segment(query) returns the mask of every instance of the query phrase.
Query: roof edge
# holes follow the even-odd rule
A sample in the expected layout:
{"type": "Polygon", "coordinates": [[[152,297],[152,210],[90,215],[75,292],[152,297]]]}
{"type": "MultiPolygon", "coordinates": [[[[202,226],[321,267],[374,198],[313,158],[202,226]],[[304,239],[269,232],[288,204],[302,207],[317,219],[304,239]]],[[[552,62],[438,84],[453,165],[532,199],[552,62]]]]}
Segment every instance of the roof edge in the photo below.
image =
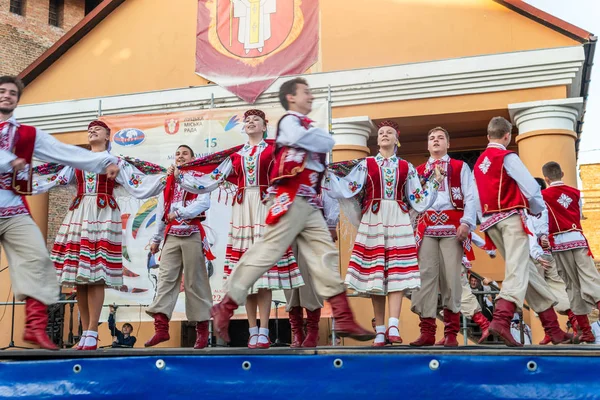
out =
{"type": "Polygon", "coordinates": [[[27,85],[40,75],[51,65],[57,60],[103,20],[120,5],[126,0],[105,0],[87,15],[77,24],[64,35],[59,40],[19,74],[18,77],[27,85]]]}
{"type": "Polygon", "coordinates": [[[522,15],[577,41],[581,43],[585,43],[589,42],[593,34],[587,31],[537,8],[529,4],[522,0],[494,0],[495,2],[504,6],[522,15]]]}

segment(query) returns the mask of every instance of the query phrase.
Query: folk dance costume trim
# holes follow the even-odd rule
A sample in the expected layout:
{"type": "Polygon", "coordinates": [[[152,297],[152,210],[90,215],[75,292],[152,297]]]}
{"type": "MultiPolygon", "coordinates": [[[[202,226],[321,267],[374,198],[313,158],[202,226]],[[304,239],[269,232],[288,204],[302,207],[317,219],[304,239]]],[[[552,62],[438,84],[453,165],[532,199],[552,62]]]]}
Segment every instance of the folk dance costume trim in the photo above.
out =
{"type": "MultiPolygon", "coordinates": [[[[264,140],[254,146],[247,144],[221,152],[222,156],[216,157],[212,155],[198,159],[179,168],[184,172],[181,176],[181,185],[184,189],[194,193],[209,193],[227,184],[232,184],[237,188],[232,207],[232,213],[224,266],[224,277],[226,284],[243,254],[263,235],[268,208],[265,204],[270,171],[273,163],[274,141],[264,140]]],[[[254,295],[260,289],[276,290],[298,288],[304,283],[291,248],[289,248],[280,260],[252,286],[249,293],[254,295]]]]}
{"type": "Polygon", "coordinates": [[[438,185],[434,180],[429,180],[423,188],[417,173],[411,164],[395,155],[387,159],[380,154],[375,157],[367,157],[354,167],[345,177],[334,175],[332,171],[324,184],[330,195],[335,198],[348,199],[364,193],[362,204],[362,216],[350,261],[345,283],[358,292],[385,295],[391,292],[411,290],[420,286],[420,277],[417,259],[417,251],[414,234],[408,211],[409,206],[422,213],[435,201],[438,185]]]}
{"type": "Polygon", "coordinates": [[[37,175],[38,171],[47,172],[53,169],[46,166],[34,169],[33,189],[36,194],[46,192],[55,187],[66,185],[74,181],[77,186],[77,193],[59,229],[50,256],[54,264],[60,283],[68,287],[85,284],[102,284],[119,290],[123,283],[122,246],[122,228],[121,215],[117,202],[113,196],[116,182],[132,196],[143,199],[154,196],[161,192],[165,183],[165,174],[145,176],[139,169],[120,159],[120,171],[115,181],[108,179],[106,175],[65,167],[50,175],[37,175]]]}

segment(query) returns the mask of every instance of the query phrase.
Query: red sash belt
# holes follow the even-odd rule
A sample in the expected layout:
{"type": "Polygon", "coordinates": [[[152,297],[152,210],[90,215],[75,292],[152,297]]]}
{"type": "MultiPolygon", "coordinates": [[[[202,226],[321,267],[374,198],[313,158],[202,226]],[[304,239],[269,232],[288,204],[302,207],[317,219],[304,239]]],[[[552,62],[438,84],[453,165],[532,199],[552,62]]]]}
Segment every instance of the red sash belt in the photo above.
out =
{"type": "MultiPolygon", "coordinates": [[[[423,213],[419,216],[415,237],[418,250],[425,235],[426,228],[432,226],[440,226],[449,225],[453,226],[457,229],[461,224],[460,220],[464,215],[463,211],[456,210],[434,211],[430,210],[423,213]]],[[[469,261],[475,260],[470,234],[466,238],[462,243],[465,255],[469,261]]]]}
{"type": "MultiPolygon", "coordinates": [[[[527,217],[525,211],[521,209],[521,210],[518,211],[518,215],[520,216],[522,224],[524,231],[527,235],[534,236],[534,235],[529,229],[527,225],[527,217]]],[[[485,239],[485,244],[483,248],[484,250],[489,251],[495,251],[497,248],[488,234],[487,229],[484,233],[485,239]]]]}
{"type": "Polygon", "coordinates": [[[586,237],[581,230],[577,229],[574,229],[569,231],[563,232],[559,232],[553,233],[548,235],[548,239],[552,250],[555,246],[555,235],[557,235],[565,233],[572,232],[576,231],[581,233],[586,243],[586,245],[588,249],[588,256],[590,256],[594,258],[591,248],[588,241],[586,237]]]}
{"type": "Polygon", "coordinates": [[[318,192],[317,190],[320,173],[306,168],[294,177],[280,180],[276,184],[276,191],[274,200],[269,210],[265,221],[267,225],[272,225],[278,222],[281,217],[288,211],[296,196],[300,186],[304,185],[312,187],[318,192]]]}

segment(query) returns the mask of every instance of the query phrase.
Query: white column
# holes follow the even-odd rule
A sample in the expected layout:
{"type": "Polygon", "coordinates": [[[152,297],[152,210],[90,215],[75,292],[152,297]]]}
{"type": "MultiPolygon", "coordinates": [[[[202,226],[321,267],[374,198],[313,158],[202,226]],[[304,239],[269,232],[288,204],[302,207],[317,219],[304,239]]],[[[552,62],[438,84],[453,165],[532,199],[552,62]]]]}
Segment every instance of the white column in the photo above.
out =
{"type": "Polygon", "coordinates": [[[519,133],[515,140],[518,146],[519,156],[530,171],[534,177],[542,177],[542,166],[549,161],[554,161],[559,163],[565,175],[564,180],[567,185],[577,186],[577,180],[576,165],[577,161],[575,144],[578,137],[575,129],[583,108],[583,98],[570,98],[512,104],[507,106],[512,120],[518,129],[519,133]]]}
{"type": "Polygon", "coordinates": [[[367,142],[374,129],[374,125],[368,116],[358,116],[356,117],[350,117],[333,119],[332,128],[334,135],[333,135],[336,145],[346,145],[367,146],[367,142]]]}

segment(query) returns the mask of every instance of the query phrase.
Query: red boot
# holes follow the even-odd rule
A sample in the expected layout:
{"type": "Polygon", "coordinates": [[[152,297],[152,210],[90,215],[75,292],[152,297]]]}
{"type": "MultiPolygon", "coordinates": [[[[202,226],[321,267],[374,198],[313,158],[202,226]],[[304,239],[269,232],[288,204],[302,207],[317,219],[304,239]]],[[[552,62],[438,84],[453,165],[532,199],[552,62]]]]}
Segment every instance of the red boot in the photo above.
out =
{"type": "Polygon", "coordinates": [[[302,307],[293,307],[289,312],[289,319],[292,337],[292,342],[290,346],[292,348],[297,348],[301,347],[304,340],[303,323],[303,311],[302,307]]]}
{"type": "Polygon", "coordinates": [[[444,326],[445,324],[444,332],[445,340],[444,347],[458,347],[457,335],[459,331],[460,327],[460,317],[459,313],[454,313],[447,309],[444,309],[444,326]]]}
{"type": "Polygon", "coordinates": [[[170,340],[169,329],[169,322],[168,318],[165,314],[157,313],[153,315],[154,320],[155,334],[143,345],[146,347],[151,347],[163,342],[170,340]]]}
{"type": "Polygon", "coordinates": [[[510,324],[516,308],[516,304],[501,298],[496,300],[493,319],[489,326],[489,332],[498,336],[502,339],[507,346],[512,347],[521,347],[524,345],[516,341],[513,337],[510,331],[510,324]]]}
{"type": "Polygon", "coordinates": [[[573,336],[565,332],[560,328],[557,317],[556,313],[552,307],[538,314],[542,325],[546,334],[550,337],[553,344],[573,343],[573,336]]]}
{"type": "Polygon", "coordinates": [[[577,338],[581,333],[578,324],[577,318],[575,314],[569,309],[567,312],[568,319],[571,325],[571,330],[572,328],[574,338],[577,338]]]}
{"type": "Polygon", "coordinates": [[[580,330],[579,343],[595,343],[595,337],[591,329],[588,317],[587,315],[577,315],[576,317],[578,324],[580,330]]]}
{"type": "Polygon", "coordinates": [[[321,308],[317,308],[316,310],[312,311],[307,310],[307,314],[306,337],[302,343],[302,347],[311,348],[317,347],[318,343],[319,335],[319,323],[321,315],[321,308]]]}
{"type": "Polygon", "coordinates": [[[209,330],[208,331],[209,321],[196,322],[196,340],[194,345],[194,349],[202,349],[208,346],[209,330]]]}
{"type": "MultiPolygon", "coordinates": [[[[436,322],[434,318],[420,318],[420,335],[417,340],[408,344],[411,346],[419,347],[424,346],[433,346],[435,343],[436,326],[436,322]]],[[[444,343],[445,345],[445,338],[444,343]]]]}
{"type": "Polygon", "coordinates": [[[58,350],[58,348],[49,338],[46,333],[46,329],[48,322],[47,306],[38,300],[28,297],[26,300],[25,310],[26,314],[25,320],[25,330],[23,336],[23,341],[39,345],[41,349],[58,350]]]}
{"type": "Polygon", "coordinates": [[[228,332],[230,320],[238,306],[227,294],[222,301],[216,305],[211,308],[211,315],[213,318],[213,323],[214,329],[219,336],[226,342],[230,342],[229,332],[228,332]]]}
{"type": "Polygon", "coordinates": [[[442,339],[435,343],[435,346],[444,346],[445,342],[446,342],[446,338],[444,337],[442,337],[442,339]]]}
{"type": "Polygon", "coordinates": [[[546,333],[544,337],[539,343],[539,345],[546,345],[552,342],[552,341],[549,335],[547,334],[546,333]]]}
{"type": "Polygon", "coordinates": [[[478,344],[482,344],[487,338],[490,334],[489,329],[490,323],[488,319],[480,312],[478,312],[473,315],[472,320],[474,322],[480,327],[481,331],[481,336],[478,342],[478,344]]]}
{"type": "Polygon", "coordinates": [[[361,341],[367,341],[375,338],[375,332],[364,329],[356,323],[345,292],[339,294],[328,299],[332,309],[333,317],[335,321],[335,333],[341,337],[349,337],[361,341]]]}

